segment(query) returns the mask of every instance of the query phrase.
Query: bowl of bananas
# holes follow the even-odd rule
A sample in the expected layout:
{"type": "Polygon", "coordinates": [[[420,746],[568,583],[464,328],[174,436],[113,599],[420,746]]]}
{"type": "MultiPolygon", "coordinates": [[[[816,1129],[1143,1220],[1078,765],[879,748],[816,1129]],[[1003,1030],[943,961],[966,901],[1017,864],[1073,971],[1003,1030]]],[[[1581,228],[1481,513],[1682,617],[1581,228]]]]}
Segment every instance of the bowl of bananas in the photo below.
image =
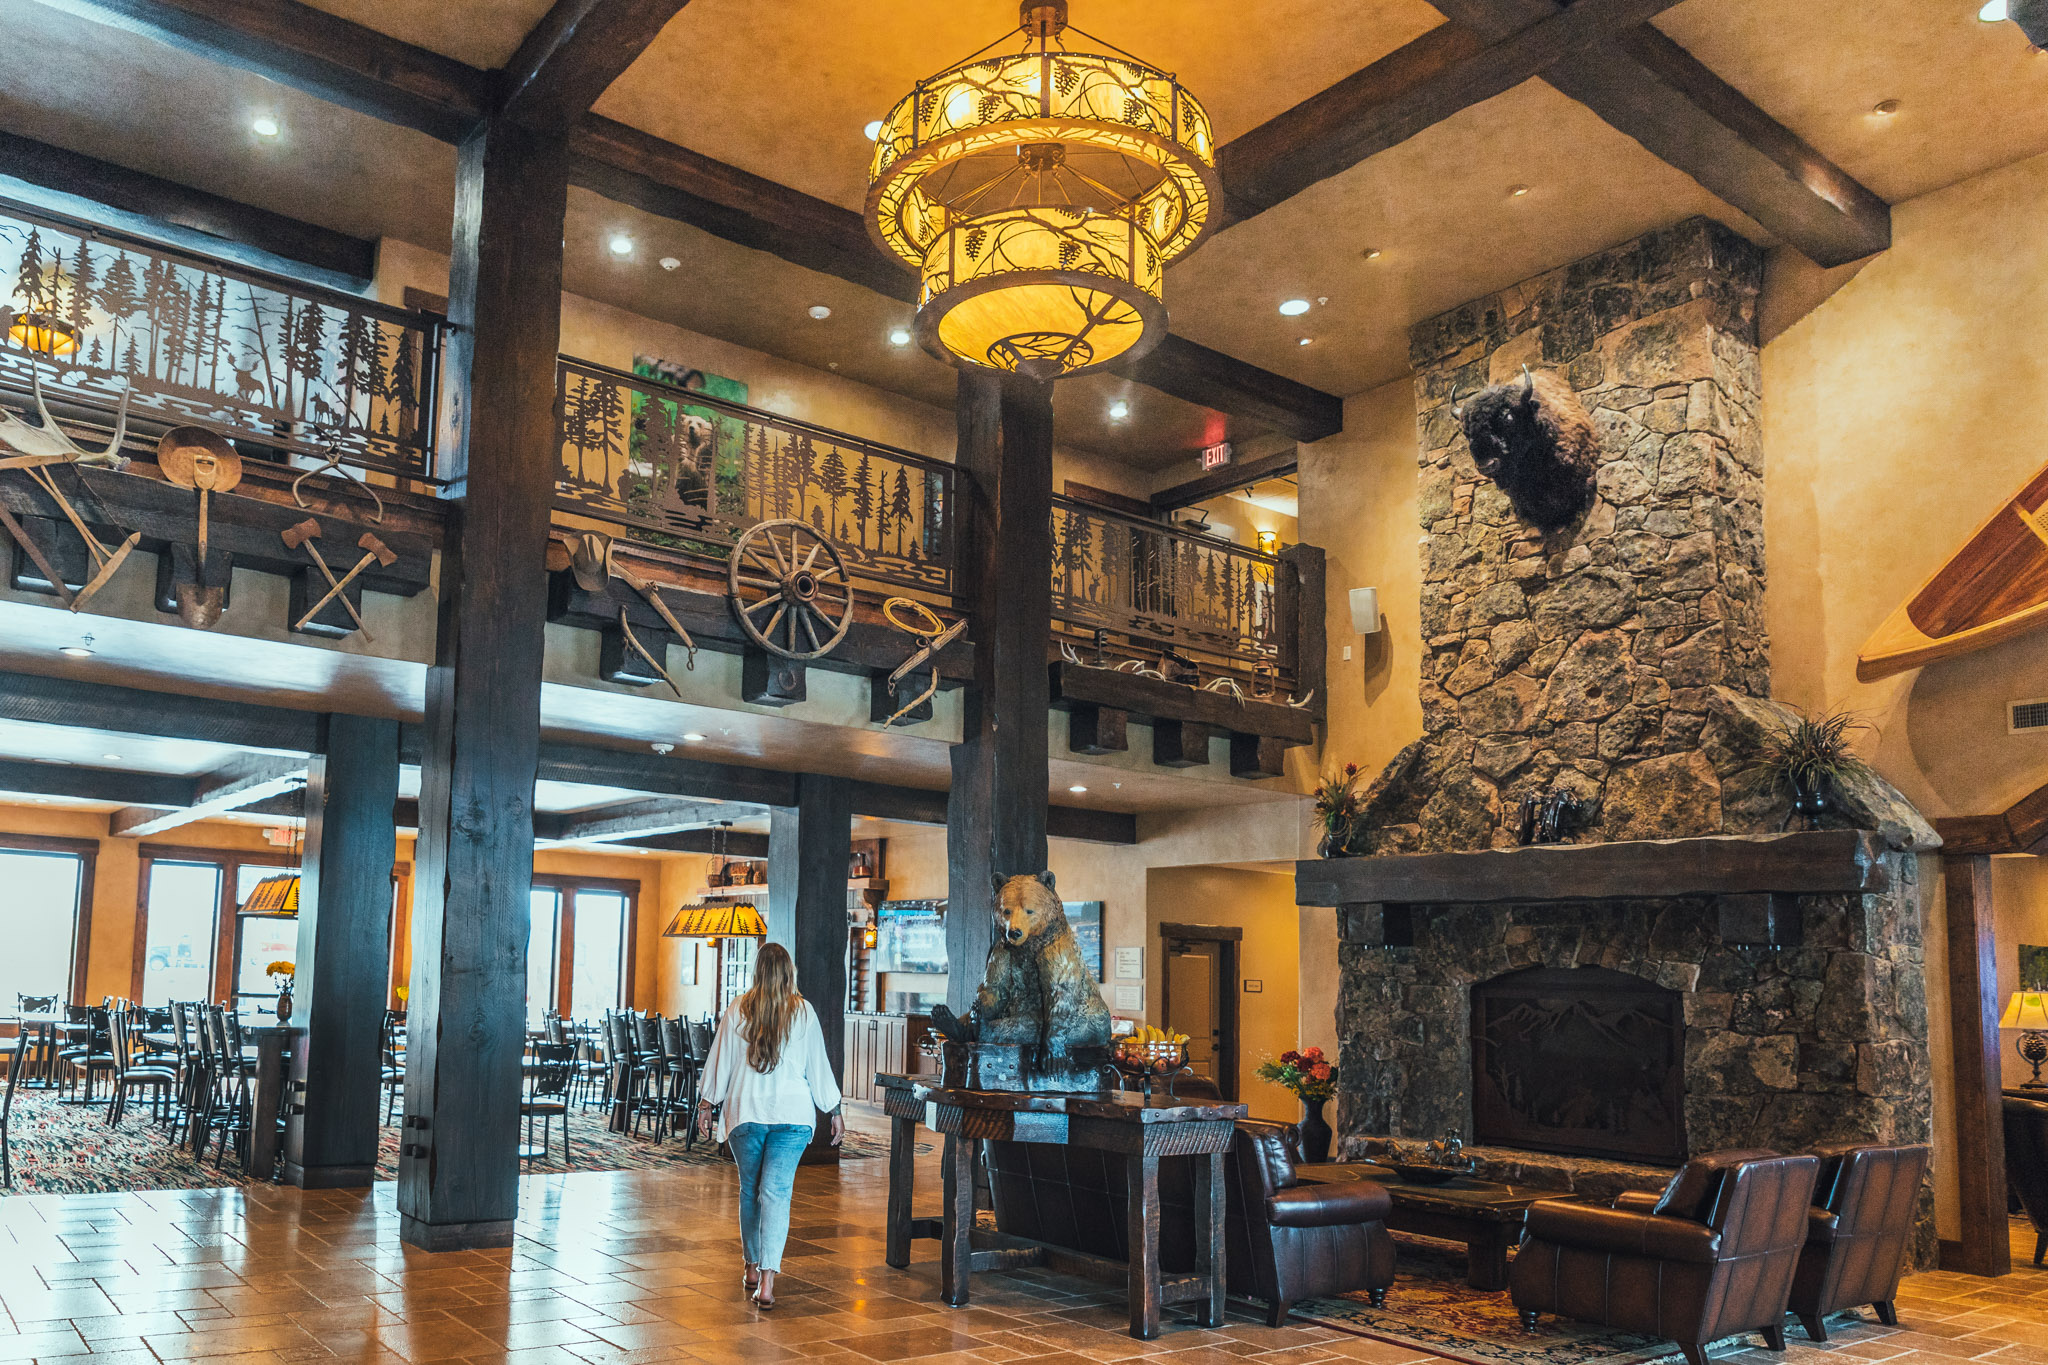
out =
{"type": "Polygon", "coordinates": [[[1113,1040],[1109,1064],[1127,1082],[1136,1081],[1142,1094],[1149,1096],[1154,1079],[1174,1075],[1187,1070],[1189,1037],[1185,1034],[1168,1032],[1146,1024],[1133,1033],[1113,1040]]]}

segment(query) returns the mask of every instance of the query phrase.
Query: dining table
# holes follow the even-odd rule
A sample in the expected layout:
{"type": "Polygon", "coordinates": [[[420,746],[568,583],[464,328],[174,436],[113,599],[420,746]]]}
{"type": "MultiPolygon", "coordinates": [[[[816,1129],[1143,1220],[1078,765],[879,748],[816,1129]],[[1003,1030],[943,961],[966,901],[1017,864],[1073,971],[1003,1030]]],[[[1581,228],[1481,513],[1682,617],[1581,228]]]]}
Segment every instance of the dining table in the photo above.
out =
{"type": "Polygon", "coordinates": [[[26,1039],[33,1034],[36,1041],[29,1046],[38,1055],[38,1075],[34,1078],[21,1081],[23,1088],[54,1089],[61,1084],[57,1074],[58,1054],[65,1040],[88,1031],[89,1024],[71,1020],[67,1010],[51,1011],[20,1011],[15,1017],[19,1038],[26,1039]]]}

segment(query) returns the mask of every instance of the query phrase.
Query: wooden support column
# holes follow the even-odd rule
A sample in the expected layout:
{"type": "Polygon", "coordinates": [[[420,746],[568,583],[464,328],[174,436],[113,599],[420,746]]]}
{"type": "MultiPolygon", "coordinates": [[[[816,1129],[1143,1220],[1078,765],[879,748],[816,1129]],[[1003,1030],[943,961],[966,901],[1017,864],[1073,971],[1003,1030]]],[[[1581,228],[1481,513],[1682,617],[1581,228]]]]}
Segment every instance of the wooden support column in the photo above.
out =
{"type": "Polygon", "coordinates": [[[302,1188],[368,1187],[374,1180],[381,1114],[381,1026],[388,982],[396,834],[391,815],[399,791],[398,721],[330,714],[323,725],[322,750],[309,764],[304,804],[306,824],[296,963],[297,998],[307,1032],[293,1059],[293,1105],[287,1131],[284,1175],[302,1188]]]}
{"type": "Polygon", "coordinates": [[[958,380],[958,454],[964,515],[958,525],[959,565],[976,643],[975,674],[963,710],[963,740],[952,752],[952,783],[948,800],[949,909],[946,928],[949,963],[948,1004],[958,1014],[972,1005],[992,939],[991,876],[1040,872],[1047,866],[1050,677],[1046,666],[1050,617],[1052,409],[1050,383],[965,369],[958,380]]]}
{"type": "MultiPolygon", "coordinates": [[[[818,1017],[835,1075],[844,1083],[844,1018],[848,984],[848,880],[851,861],[852,804],[851,783],[843,778],[801,774],[796,777],[796,805],[770,810],[768,938],[788,950],[797,969],[798,988],[818,1017]]],[[[837,1162],[837,1152],[822,1121],[804,1163],[837,1162]]]]}
{"type": "Polygon", "coordinates": [[[1946,935],[1956,1118],[1956,1155],[1960,1200],[1960,1238],[1941,1244],[1941,1267],[1945,1270],[1988,1276],[2008,1275],[2012,1270],[2007,1212],[2000,1065],[2000,1020],[1989,855],[1943,856],[1946,935]]]}
{"type": "Polygon", "coordinates": [[[491,119],[461,145],[451,299],[450,411],[462,425],[453,475],[459,499],[441,569],[437,656],[427,679],[409,1013],[409,1058],[398,1195],[403,1241],[428,1250],[510,1245],[517,1202],[519,1118],[542,661],[547,597],[545,554],[557,450],[553,412],[566,194],[566,140],[491,119]]]}

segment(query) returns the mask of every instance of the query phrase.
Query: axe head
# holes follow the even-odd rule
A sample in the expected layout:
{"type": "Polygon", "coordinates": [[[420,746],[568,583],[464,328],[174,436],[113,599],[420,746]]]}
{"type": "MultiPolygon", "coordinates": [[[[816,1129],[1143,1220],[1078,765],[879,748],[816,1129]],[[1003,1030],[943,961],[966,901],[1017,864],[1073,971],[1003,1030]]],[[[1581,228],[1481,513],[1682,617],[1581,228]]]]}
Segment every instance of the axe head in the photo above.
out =
{"type": "Polygon", "coordinates": [[[372,533],[366,532],[358,539],[358,546],[368,554],[374,557],[381,566],[388,567],[397,561],[398,556],[379,538],[372,533]]]}
{"type": "Polygon", "coordinates": [[[316,520],[311,517],[288,528],[280,533],[282,541],[289,547],[296,549],[319,536],[320,528],[316,520]]]}

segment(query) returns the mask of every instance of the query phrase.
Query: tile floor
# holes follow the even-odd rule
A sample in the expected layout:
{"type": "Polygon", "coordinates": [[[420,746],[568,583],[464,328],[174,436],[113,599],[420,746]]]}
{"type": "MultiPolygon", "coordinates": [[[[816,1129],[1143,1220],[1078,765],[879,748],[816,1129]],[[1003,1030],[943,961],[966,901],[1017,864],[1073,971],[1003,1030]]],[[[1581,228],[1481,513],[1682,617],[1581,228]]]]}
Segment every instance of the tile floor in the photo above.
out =
{"type": "MultiPolygon", "coordinates": [[[[1391,1365],[1432,1359],[1416,1351],[1303,1325],[1271,1329],[1239,1315],[1213,1332],[1172,1318],[1160,1340],[1143,1344],[1125,1334],[1121,1296],[1090,1283],[1039,1273],[977,1278],[974,1306],[950,1311],[937,1301],[934,1242],[917,1243],[919,1263],[903,1274],[882,1265],[886,1161],[870,1160],[799,1173],[793,1231],[774,1313],[758,1314],[741,1296],[730,1170],[542,1175],[523,1182],[518,1245],[506,1251],[424,1255],[399,1245],[392,1183],[368,1191],[303,1193],[283,1187],[0,1198],[0,1364],[49,1359],[72,1365],[306,1365],[328,1361],[516,1361],[552,1365],[809,1360],[831,1365],[996,1363],[1075,1365],[1143,1358],[1151,1365],[1231,1365],[1240,1358],[1276,1365],[1352,1360],[1391,1365]]],[[[1804,1343],[1795,1327],[1786,1356],[1747,1350],[1729,1358],[1745,1365],[1810,1365],[1831,1353],[1904,1365],[1950,1365],[1961,1359],[2048,1365],[2048,1273],[2027,1266],[2031,1236],[2015,1242],[2020,1272],[1998,1282],[1936,1273],[1913,1278],[1901,1293],[1902,1329],[1848,1328],[1825,1348],[1804,1343]]],[[[927,1158],[920,1189],[936,1194],[936,1158],[927,1158]]]]}

